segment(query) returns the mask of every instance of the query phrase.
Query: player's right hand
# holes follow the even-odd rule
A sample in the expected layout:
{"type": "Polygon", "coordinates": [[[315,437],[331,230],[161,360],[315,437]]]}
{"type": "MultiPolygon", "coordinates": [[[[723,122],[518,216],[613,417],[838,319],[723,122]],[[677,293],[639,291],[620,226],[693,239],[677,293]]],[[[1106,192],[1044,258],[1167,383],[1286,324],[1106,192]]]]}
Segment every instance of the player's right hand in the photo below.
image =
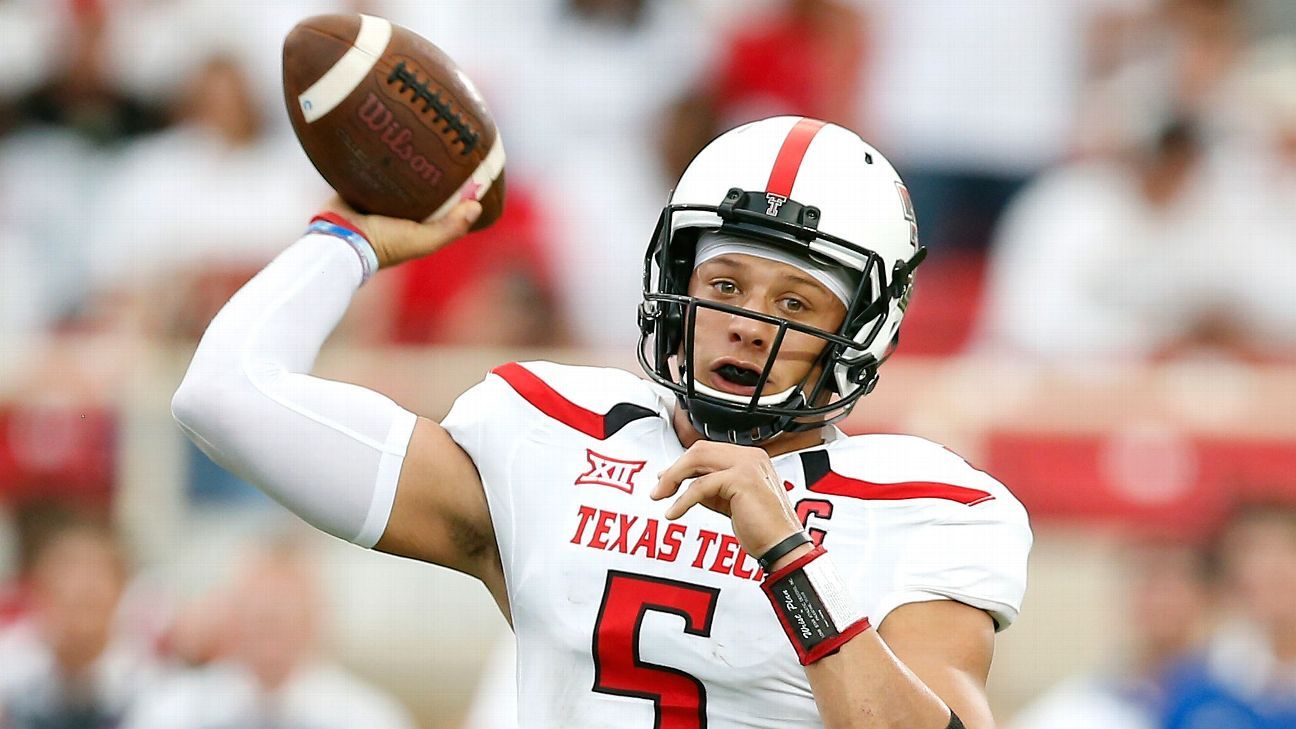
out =
{"type": "Polygon", "coordinates": [[[326,209],[343,217],[356,226],[370,242],[377,256],[380,268],[385,268],[432,253],[466,234],[482,212],[482,205],[474,200],[464,200],[438,220],[424,223],[378,215],[365,215],[357,212],[336,196],[325,205],[326,209]]]}

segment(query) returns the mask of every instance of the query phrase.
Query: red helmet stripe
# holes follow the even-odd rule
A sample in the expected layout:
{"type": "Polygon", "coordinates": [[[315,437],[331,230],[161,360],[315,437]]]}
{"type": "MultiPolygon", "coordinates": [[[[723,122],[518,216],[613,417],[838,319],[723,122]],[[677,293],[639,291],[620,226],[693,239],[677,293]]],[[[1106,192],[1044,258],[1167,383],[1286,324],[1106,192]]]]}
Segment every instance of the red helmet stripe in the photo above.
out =
{"type": "Polygon", "coordinates": [[[802,118],[790,130],[781,147],[775,160],[767,185],[767,192],[785,197],[789,197],[805,154],[814,136],[827,124],[823,121],[809,118],[802,118]]]}

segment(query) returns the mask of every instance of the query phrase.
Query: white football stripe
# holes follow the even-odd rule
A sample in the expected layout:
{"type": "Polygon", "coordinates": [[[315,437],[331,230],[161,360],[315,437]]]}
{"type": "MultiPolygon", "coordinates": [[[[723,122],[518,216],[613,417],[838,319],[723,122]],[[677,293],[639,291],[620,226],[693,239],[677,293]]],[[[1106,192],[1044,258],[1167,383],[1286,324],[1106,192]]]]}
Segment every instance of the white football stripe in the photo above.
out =
{"type": "Polygon", "coordinates": [[[299,105],[307,123],[312,123],[326,115],[349,96],[371,70],[387,48],[392,34],[392,24],[385,19],[361,14],[361,25],[354,44],[327,72],[299,96],[299,105]]]}
{"type": "Polygon", "coordinates": [[[472,197],[480,201],[487,193],[493,183],[504,169],[506,156],[502,143],[502,139],[497,130],[496,137],[492,146],[485,158],[468,178],[425,222],[436,220],[448,213],[458,202],[465,198],[465,194],[472,184],[476,183],[477,187],[472,197]]]}

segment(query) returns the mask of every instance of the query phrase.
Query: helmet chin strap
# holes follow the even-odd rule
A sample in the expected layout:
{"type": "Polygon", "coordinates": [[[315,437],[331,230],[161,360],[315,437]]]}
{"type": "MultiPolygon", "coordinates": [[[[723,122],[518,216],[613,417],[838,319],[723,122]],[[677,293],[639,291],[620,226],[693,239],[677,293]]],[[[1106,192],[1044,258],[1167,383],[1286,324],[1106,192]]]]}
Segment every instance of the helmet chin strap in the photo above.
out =
{"type": "Polygon", "coordinates": [[[679,395],[680,405],[686,409],[692,425],[708,440],[727,442],[747,446],[755,446],[770,440],[784,432],[792,417],[757,413],[738,412],[724,406],[679,395]]]}
{"type": "MultiPolygon", "coordinates": [[[[708,440],[726,442],[747,446],[757,446],[793,429],[794,416],[747,412],[698,398],[691,398],[682,393],[677,393],[678,401],[688,414],[692,425],[708,440]]],[[[681,366],[681,378],[692,379],[693,391],[714,399],[743,406],[751,406],[751,397],[724,392],[709,386],[689,374],[687,366],[681,366]]],[[[805,394],[801,385],[795,385],[780,392],[756,398],[758,407],[778,405],[795,408],[804,403],[805,394]]]]}
{"type": "MultiPolygon", "coordinates": [[[[690,398],[681,393],[678,397],[680,404],[688,414],[692,425],[708,440],[727,442],[747,446],[759,445],[781,434],[792,421],[792,417],[760,413],[746,412],[698,398],[690,398]]],[[[695,391],[706,396],[738,405],[749,405],[752,398],[721,391],[706,385],[694,377],[692,384],[695,391]]],[[[757,403],[763,405],[793,404],[802,395],[795,386],[782,392],[758,398],[757,403]]]]}

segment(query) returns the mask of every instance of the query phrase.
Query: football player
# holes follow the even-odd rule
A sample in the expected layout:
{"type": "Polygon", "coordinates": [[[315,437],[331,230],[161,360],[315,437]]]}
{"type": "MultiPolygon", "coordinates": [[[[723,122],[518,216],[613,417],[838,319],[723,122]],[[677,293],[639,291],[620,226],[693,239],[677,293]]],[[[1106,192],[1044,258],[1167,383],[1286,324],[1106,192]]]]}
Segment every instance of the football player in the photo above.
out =
{"type": "Polygon", "coordinates": [[[846,436],[832,424],[873,388],[898,335],[921,250],[906,188],[883,156],[846,128],[807,118],[777,116],[721,134],[695,157],[676,187],[646,251],[639,359],[649,379],[618,370],[535,362],[503,364],[462,395],[441,424],[418,417],[373,391],[308,375],[318,351],[358,287],[378,269],[431,253],[464,233],[481,208],[467,201],[438,222],[420,224],[338,210],[315,219],[307,233],[236,294],[208,328],[172,404],[181,427],[217,462],[259,486],[314,526],[360,545],[457,569],[481,579],[512,623],[518,644],[520,727],[901,727],[915,729],[994,726],[984,690],[996,636],[1019,612],[1031,535],[1023,508],[999,482],[933,442],[902,435],[846,436]]]}

